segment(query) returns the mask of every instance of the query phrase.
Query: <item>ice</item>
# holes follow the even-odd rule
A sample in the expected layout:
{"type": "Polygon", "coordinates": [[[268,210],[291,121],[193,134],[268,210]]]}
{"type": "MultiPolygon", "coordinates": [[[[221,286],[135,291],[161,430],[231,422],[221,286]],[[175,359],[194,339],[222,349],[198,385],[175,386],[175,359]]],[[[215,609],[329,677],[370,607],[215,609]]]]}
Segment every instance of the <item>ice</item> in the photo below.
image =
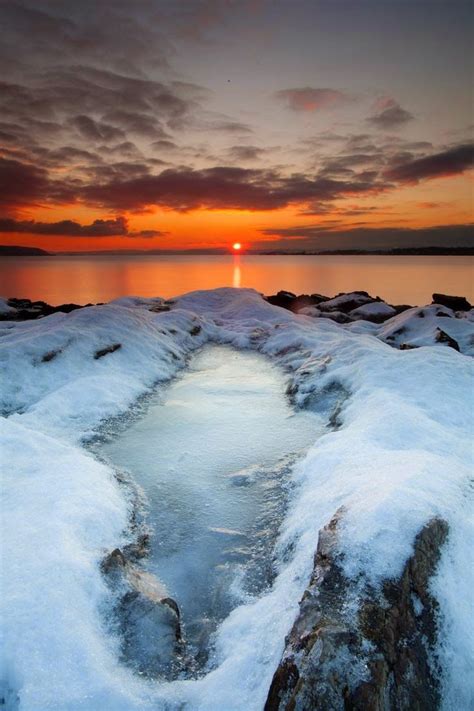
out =
{"type": "MultiPolygon", "coordinates": [[[[458,341],[462,351],[472,349],[472,322],[469,315],[442,316],[437,306],[403,312],[379,326],[362,321],[344,326],[275,308],[250,289],[188,293],[166,308],[161,299],[130,299],[28,322],[2,322],[0,343],[2,427],[2,586],[1,613],[4,656],[0,675],[12,710],[18,694],[20,711],[99,711],[175,711],[260,711],[311,570],[318,532],[342,504],[346,510],[342,532],[347,574],[367,576],[376,586],[386,575],[397,575],[411,551],[414,536],[431,516],[441,515],[451,528],[432,587],[440,606],[440,658],[444,711],[471,707],[473,694],[472,557],[472,489],[468,486],[472,467],[472,359],[432,338],[438,327],[458,341]],[[141,680],[118,661],[118,642],[103,624],[110,601],[98,566],[105,553],[127,541],[129,512],[128,488],[117,483],[111,467],[97,461],[82,445],[106,418],[124,416],[142,394],[180,374],[193,350],[212,342],[264,353],[287,371],[295,404],[317,409],[331,391],[346,394],[339,403],[338,428],[316,437],[306,456],[292,470],[292,488],[276,545],[276,576],[270,589],[234,608],[216,629],[214,669],[200,679],[162,683],[141,680]],[[398,350],[382,340],[402,324],[416,349],[398,350]],[[96,360],[93,354],[117,342],[121,348],[96,360]],[[45,362],[43,356],[54,351],[58,354],[45,362]]],[[[241,493],[252,489],[256,471],[250,467],[235,473],[241,493]]],[[[241,531],[233,521],[218,520],[213,527],[241,531]]],[[[209,444],[202,442],[194,447],[202,456],[209,444]]],[[[227,538],[233,534],[213,532],[216,537],[227,538]]],[[[182,442],[178,452],[189,451],[182,442]]]]}
{"type": "Polygon", "coordinates": [[[259,354],[239,352],[223,345],[206,348],[193,358],[185,374],[163,392],[158,392],[149,404],[146,414],[113,440],[102,445],[98,451],[115,465],[130,472],[148,497],[147,523],[153,532],[151,556],[146,565],[165,583],[170,595],[179,603],[188,641],[198,644],[202,653],[209,634],[238,602],[231,589],[237,578],[256,566],[262,569],[270,564],[271,550],[267,552],[267,561],[257,554],[265,536],[276,537],[282,513],[284,492],[280,474],[287,468],[284,457],[290,453],[298,453],[312,444],[324,427],[323,418],[306,411],[294,411],[285,397],[285,379],[283,373],[259,354]],[[241,480],[247,475],[245,487],[241,480]]]}

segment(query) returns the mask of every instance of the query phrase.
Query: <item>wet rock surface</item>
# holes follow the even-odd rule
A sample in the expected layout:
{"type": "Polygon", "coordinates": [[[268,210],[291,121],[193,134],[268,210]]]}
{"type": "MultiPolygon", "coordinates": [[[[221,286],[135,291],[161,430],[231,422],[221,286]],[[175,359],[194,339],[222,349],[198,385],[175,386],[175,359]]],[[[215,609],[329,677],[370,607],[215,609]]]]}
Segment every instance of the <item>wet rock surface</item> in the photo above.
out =
{"type": "Polygon", "coordinates": [[[115,343],[98,350],[94,352],[94,359],[97,360],[109,354],[113,353],[118,350],[122,347],[122,343],[115,343]]]}
{"type": "Polygon", "coordinates": [[[184,664],[184,642],[181,630],[179,606],[167,593],[165,588],[155,576],[139,568],[133,560],[147,555],[148,539],[142,536],[137,542],[126,547],[123,552],[119,549],[115,549],[103,559],[101,567],[109,585],[118,596],[115,612],[115,624],[122,640],[121,650],[123,660],[138,672],[146,676],[170,678],[180,671],[184,664]]]}
{"type": "Polygon", "coordinates": [[[467,311],[471,309],[472,305],[468,302],[466,298],[462,296],[456,296],[437,293],[432,294],[432,303],[442,305],[452,309],[456,311],[467,311]]]}
{"type": "Polygon", "coordinates": [[[11,310],[4,313],[0,313],[0,320],[15,320],[19,321],[35,319],[50,315],[58,312],[69,313],[74,310],[92,306],[92,304],[80,305],[71,303],[54,306],[50,305],[43,301],[32,301],[28,299],[14,298],[9,298],[6,303],[11,310]]]}
{"type": "Polygon", "coordinates": [[[346,577],[343,571],[343,555],[339,549],[338,526],[344,513],[341,509],[326,527],[320,531],[311,580],[300,603],[300,611],[286,642],[284,654],[274,675],[265,706],[265,711],[391,711],[395,709],[410,711],[433,711],[441,705],[437,678],[429,661],[435,645],[437,604],[429,590],[429,581],[435,571],[448,530],[446,522],[437,518],[430,520],[416,537],[412,556],[408,559],[399,580],[385,580],[381,593],[346,577]]]}

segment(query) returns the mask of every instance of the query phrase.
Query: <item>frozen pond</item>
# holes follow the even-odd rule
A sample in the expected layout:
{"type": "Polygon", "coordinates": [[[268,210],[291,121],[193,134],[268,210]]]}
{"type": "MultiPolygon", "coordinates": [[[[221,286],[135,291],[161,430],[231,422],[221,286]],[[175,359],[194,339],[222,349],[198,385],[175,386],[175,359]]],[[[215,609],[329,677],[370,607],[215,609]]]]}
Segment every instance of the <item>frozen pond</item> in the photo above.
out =
{"type": "Polygon", "coordinates": [[[263,591],[273,580],[273,547],[285,507],[292,464],[316,439],[323,426],[322,418],[313,413],[293,410],[285,395],[285,374],[260,354],[238,351],[220,345],[204,348],[194,357],[185,373],[168,387],[154,395],[144,416],[115,438],[100,446],[100,450],[116,467],[127,470],[145,492],[148,509],[146,520],[152,534],[151,554],[144,565],[159,577],[180,607],[186,639],[199,663],[204,663],[210,636],[220,621],[239,603],[263,591]]]}

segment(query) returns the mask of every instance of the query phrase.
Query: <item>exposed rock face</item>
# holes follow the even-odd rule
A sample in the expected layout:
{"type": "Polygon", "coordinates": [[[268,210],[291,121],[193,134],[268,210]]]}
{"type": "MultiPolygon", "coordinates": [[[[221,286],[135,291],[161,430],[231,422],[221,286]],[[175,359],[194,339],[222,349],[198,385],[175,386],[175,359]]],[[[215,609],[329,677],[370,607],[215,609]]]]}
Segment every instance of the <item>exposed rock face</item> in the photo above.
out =
{"type": "Polygon", "coordinates": [[[94,354],[94,359],[97,360],[111,353],[113,353],[118,350],[122,347],[122,343],[115,343],[100,349],[96,350],[94,354]]]}
{"type": "Polygon", "coordinates": [[[402,711],[433,711],[439,707],[439,689],[428,660],[436,638],[436,603],[429,591],[429,581],[438,563],[441,547],[448,533],[448,525],[441,519],[431,519],[420,532],[414,543],[414,551],[398,580],[386,580],[383,589],[383,596],[366,586],[362,592],[356,582],[344,576],[336,526],[343,512],[339,511],[330,523],[320,532],[313,574],[301,601],[299,614],[286,642],[286,649],[272,681],[264,711],[402,711]]]}
{"type": "MultiPolygon", "coordinates": [[[[179,609],[175,601],[169,597],[165,589],[157,578],[134,565],[119,549],[115,549],[102,561],[102,570],[113,588],[120,591],[121,595],[116,611],[117,615],[117,622],[122,639],[122,653],[124,660],[140,673],[150,676],[169,676],[180,670],[183,663],[184,644],[181,633],[179,609]]],[[[138,543],[137,556],[142,556],[141,548],[138,543]]]]}
{"type": "Polygon", "coordinates": [[[440,343],[444,343],[459,352],[460,350],[459,345],[456,340],[449,336],[446,332],[439,328],[436,329],[436,334],[435,338],[436,342],[440,343]]]}
{"type": "MultiPolygon", "coordinates": [[[[15,310],[6,312],[0,315],[0,320],[28,320],[40,318],[57,312],[70,313],[71,311],[86,307],[72,303],[66,304],[62,304],[58,306],[52,306],[43,301],[32,301],[28,299],[23,299],[11,298],[7,300],[7,305],[15,310]]],[[[90,306],[93,304],[88,304],[85,306],[90,306]]]]}
{"type": "Polygon", "coordinates": [[[472,307],[465,297],[455,296],[436,293],[432,294],[432,303],[442,305],[452,309],[455,311],[469,311],[472,307]]]}

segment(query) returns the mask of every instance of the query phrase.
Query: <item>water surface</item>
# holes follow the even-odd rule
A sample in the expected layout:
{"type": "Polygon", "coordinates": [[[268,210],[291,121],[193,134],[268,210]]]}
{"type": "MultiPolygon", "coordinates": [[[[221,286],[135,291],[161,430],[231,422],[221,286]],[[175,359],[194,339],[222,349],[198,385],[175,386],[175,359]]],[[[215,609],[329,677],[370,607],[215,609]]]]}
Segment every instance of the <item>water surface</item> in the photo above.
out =
{"type": "Polygon", "coordinates": [[[443,292],[463,295],[472,300],[474,296],[474,257],[392,256],[213,256],[195,255],[143,256],[9,257],[0,258],[0,295],[39,299],[55,304],[70,302],[80,303],[103,302],[129,295],[172,297],[187,291],[225,286],[250,287],[268,295],[282,289],[300,293],[320,293],[331,296],[339,292],[363,289],[392,303],[429,304],[433,292],[443,292]]]}

